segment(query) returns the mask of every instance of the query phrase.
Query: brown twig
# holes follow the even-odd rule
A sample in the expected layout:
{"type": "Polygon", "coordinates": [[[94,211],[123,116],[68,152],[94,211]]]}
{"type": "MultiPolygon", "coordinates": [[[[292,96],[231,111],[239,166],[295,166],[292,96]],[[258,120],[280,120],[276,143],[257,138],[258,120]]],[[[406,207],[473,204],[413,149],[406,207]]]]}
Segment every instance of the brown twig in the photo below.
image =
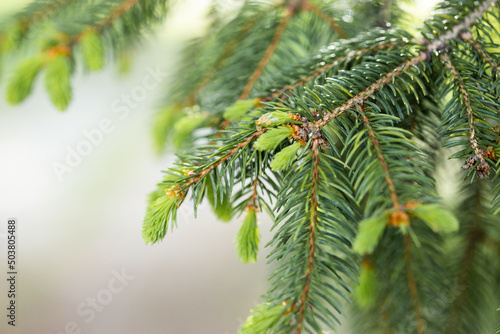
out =
{"type": "Polygon", "coordinates": [[[305,0],[302,4],[302,8],[313,13],[323,20],[329,23],[334,31],[338,34],[340,38],[344,39],[347,37],[345,33],[341,27],[339,25],[336,20],[325,13],[318,7],[314,4],[307,0],[305,0]]]}
{"type": "Polygon", "coordinates": [[[240,95],[239,99],[243,100],[249,97],[251,91],[254,84],[260,77],[262,73],[264,68],[274,53],[278,43],[280,40],[284,31],[286,28],[291,17],[294,15],[295,11],[291,8],[287,8],[286,13],[282,19],[276,31],[272,41],[265,53],[263,57],[247,83],[242,94],[240,95]]]}
{"type": "Polygon", "coordinates": [[[309,249],[307,267],[305,275],[305,282],[300,301],[300,306],[298,310],[297,334],[300,334],[304,325],[305,313],[306,308],[309,298],[311,274],[314,269],[315,248],[316,234],[316,227],[318,224],[317,214],[318,210],[318,196],[319,168],[318,169],[319,161],[319,142],[317,139],[312,142],[312,154],[313,164],[311,194],[310,200],[312,213],[310,217],[309,234],[309,249]]]}
{"type": "Polygon", "coordinates": [[[223,157],[213,164],[212,164],[205,169],[200,172],[197,176],[190,179],[187,183],[183,185],[183,191],[191,186],[200,180],[207,174],[212,170],[220,165],[225,161],[229,159],[241,149],[251,142],[253,140],[263,134],[268,128],[264,128],[254,133],[244,141],[235,146],[228,154],[223,157]]]}
{"type": "Polygon", "coordinates": [[[258,192],[258,182],[259,184],[258,175],[254,180],[252,188],[253,187],[252,195],[247,206],[248,207],[258,208],[258,206],[256,204],[256,200],[258,195],[257,190],[258,192]]]}

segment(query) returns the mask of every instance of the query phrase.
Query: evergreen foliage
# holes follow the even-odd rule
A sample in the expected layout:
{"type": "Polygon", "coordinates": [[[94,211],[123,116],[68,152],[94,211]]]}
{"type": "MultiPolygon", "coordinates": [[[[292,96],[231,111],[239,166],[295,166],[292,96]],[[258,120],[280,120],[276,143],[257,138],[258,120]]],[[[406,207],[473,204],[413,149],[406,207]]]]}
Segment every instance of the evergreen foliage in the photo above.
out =
{"type": "Polygon", "coordinates": [[[54,105],[61,110],[65,110],[71,101],[71,85],[72,63],[82,61],[86,69],[94,72],[103,68],[107,59],[113,54],[122,54],[134,45],[149,27],[162,20],[168,9],[167,0],[101,0],[97,1],[77,0],[36,0],[27,6],[23,11],[0,23],[0,66],[2,62],[2,56],[9,57],[9,65],[16,66],[17,59],[27,58],[20,61],[8,80],[7,101],[13,105],[21,103],[30,93],[33,80],[41,69],[46,69],[46,89],[54,105]]]}
{"type": "MultiPolygon", "coordinates": [[[[336,328],[346,315],[353,333],[470,333],[485,334],[494,332],[498,325],[496,310],[500,297],[500,222],[496,214],[500,211],[500,99],[500,6],[496,0],[443,1],[415,36],[397,25],[408,16],[401,10],[401,1],[246,0],[240,8],[226,9],[216,0],[210,12],[211,24],[204,35],[187,44],[166,104],[158,112],[153,131],[156,148],[161,152],[169,140],[179,148],[177,161],[151,196],[142,231],[145,242],[153,244],[162,240],[175,223],[177,209],[190,196],[195,210],[206,197],[219,219],[227,221],[246,213],[235,240],[237,255],[245,263],[257,260],[259,245],[258,215],[265,210],[274,220],[268,260],[276,267],[263,303],[257,305],[238,333],[319,333],[336,328]],[[455,207],[449,207],[440,199],[436,180],[443,165],[464,180],[451,185],[460,190],[455,207]]],[[[161,19],[167,8],[165,1],[111,0],[92,3],[87,15],[69,25],[67,13],[87,3],[79,0],[36,1],[1,30],[2,52],[15,52],[24,44],[39,37],[37,30],[57,29],[45,43],[40,53],[22,62],[11,76],[7,86],[7,101],[20,104],[30,93],[34,78],[44,67],[47,90],[57,109],[65,109],[71,98],[70,77],[80,52],[86,69],[97,70],[103,67],[109,49],[120,50],[147,27],[161,19]]]]}

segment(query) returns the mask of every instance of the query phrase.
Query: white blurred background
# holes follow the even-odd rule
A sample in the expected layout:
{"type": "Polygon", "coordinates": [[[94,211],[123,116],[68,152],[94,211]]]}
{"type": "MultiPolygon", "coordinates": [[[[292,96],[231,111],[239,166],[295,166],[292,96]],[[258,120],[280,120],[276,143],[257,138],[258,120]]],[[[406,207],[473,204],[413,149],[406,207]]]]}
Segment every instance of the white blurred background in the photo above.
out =
{"type": "MultiPolygon", "coordinates": [[[[178,2],[165,24],[157,29],[157,34],[144,44],[128,76],[120,76],[112,66],[98,73],[80,74],[73,80],[74,97],[69,109],[62,114],[53,108],[40,81],[27,101],[16,107],[6,105],[4,97],[5,79],[0,84],[0,234],[6,233],[7,217],[18,218],[19,259],[17,327],[6,326],[6,240],[0,240],[0,333],[53,334],[65,333],[178,334],[218,334],[235,333],[259,298],[267,289],[267,278],[273,269],[265,264],[266,250],[262,249],[257,264],[242,265],[237,258],[233,243],[241,218],[226,224],[217,221],[205,205],[195,220],[187,203],[181,210],[177,229],[168,235],[161,244],[146,247],[141,238],[141,224],[145,209],[146,196],[162,176],[161,170],[170,165],[174,158],[171,154],[159,157],[153,152],[150,132],[154,107],[164,96],[167,79],[123,118],[112,112],[112,103],[123,94],[130,94],[142,81],[152,67],[171,74],[175,56],[184,40],[202,32],[206,23],[203,19],[209,0],[186,0],[178,2]],[[73,149],[86,138],[82,132],[95,130],[103,119],[109,119],[114,126],[71,173],[65,173],[60,181],[53,170],[54,162],[64,163],[69,148],[73,149]],[[77,308],[93,298],[106,296],[114,270],[134,277],[122,291],[113,295],[91,321],[77,313],[77,308]]],[[[0,0],[0,15],[17,10],[29,2],[0,0]]],[[[261,215],[262,246],[270,240],[270,220],[261,215]]],[[[418,1],[416,11],[424,18],[435,1],[418,1]]]]}

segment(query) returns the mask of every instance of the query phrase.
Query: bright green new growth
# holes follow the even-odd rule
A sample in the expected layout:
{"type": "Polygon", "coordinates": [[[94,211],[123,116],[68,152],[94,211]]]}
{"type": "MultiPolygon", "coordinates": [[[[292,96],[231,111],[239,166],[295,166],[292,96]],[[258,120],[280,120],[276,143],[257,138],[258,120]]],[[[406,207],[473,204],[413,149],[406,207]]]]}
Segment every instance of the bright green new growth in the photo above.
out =
{"type": "Polygon", "coordinates": [[[226,108],[223,114],[224,119],[233,120],[231,121],[239,120],[246,114],[249,109],[254,108],[258,101],[258,99],[248,99],[246,100],[238,100],[232,105],[226,108]]]}
{"type": "Polygon", "coordinates": [[[417,217],[427,224],[433,231],[446,233],[453,232],[457,231],[459,227],[459,223],[455,216],[448,210],[444,209],[440,205],[436,204],[428,204],[426,205],[419,205],[414,209],[410,211],[417,217]]]}
{"type": "Polygon", "coordinates": [[[272,170],[276,172],[279,171],[283,171],[289,168],[293,162],[298,151],[302,145],[297,142],[295,142],[290,145],[284,148],[274,156],[273,160],[270,166],[272,170]]]}
{"type": "Polygon", "coordinates": [[[251,314],[238,332],[238,334],[266,334],[272,332],[273,328],[275,324],[282,314],[284,312],[285,306],[281,305],[277,305],[273,306],[269,303],[264,303],[257,305],[255,309],[251,311],[251,314]]]}
{"type": "Polygon", "coordinates": [[[366,219],[360,222],[358,231],[355,241],[354,239],[353,250],[361,255],[367,254],[371,254],[375,248],[378,244],[381,237],[388,223],[388,214],[389,213],[385,212],[380,215],[366,219]]]}
{"type": "Polygon", "coordinates": [[[254,145],[254,149],[261,151],[269,151],[274,149],[284,140],[293,134],[293,129],[283,126],[278,127],[270,129],[265,133],[258,138],[254,145]]]}
{"type": "Polygon", "coordinates": [[[9,51],[13,50],[16,46],[18,42],[21,37],[22,33],[21,25],[19,24],[15,24],[10,26],[6,29],[6,30],[3,36],[2,42],[0,45],[3,51],[9,51]]]}
{"type": "MultiPolygon", "coordinates": [[[[33,0],[22,10],[10,17],[2,17],[0,24],[0,55],[6,54],[9,64],[15,68],[19,67],[28,52],[30,58],[39,58],[52,57],[60,51],[67,55],[72,68],[73,62],[82,62],[86,68],[92,71],[100,69],[104,66],[104,54],[110,51],[118,59],[123,59],[124,54],[136,49],[141,44],[136,42],[144,37],[145,33],[155,24],[162,21],[168,9],[168,0],[110,0],[96,1],[74,0],[33,0]],[[82,58],[75,56],[81,51],[82,58]]],[[[71,98],[69,86],[69,78],[63,81],[59,87],[47,88],[51,99],[56,107],[61,110],[67,107],[71,98]]],[[[26,98],[29,93],[29,82],[23,85],[18,83],[24,80],[23,74],[17,75],[19,71],[13,71],[10,81],[13,86],[20,87],[20,92],[7,94],[7,101],[12,104],[18,103],[26,98]]]]}
{"type": "Polygon", "coordinates": [[[265,127],[275,127],[291,121],[290,115],[288,112],[278,111],[272,111],[274,112],[270,112],[263,115],[258,119],[256,123],[258,126],[265,127]]]}
{"type": "Polygon", "coordinates": [[[376,275],[374,269],[371,265],[367,265],[363,264],[360,271],[359,282],[359,286],[356,287],[354,296],[358,305],[363,308],[367,308],[374,305],[376,295],[378,291],[378,284],[376,275]]]}
{"type": "Polygon", "coordinates": [[[81,43],[82,52],[85,64],[87,68],[91,71],[98,71],[104,67],[104,47],[102,41],[101,36],[94,31],[90,30],[84,34],[82,38],[81,43]]]}
{"type": "Polygon", "coordinates": [[[255,208],[250,208],[248,211],[243,223],[241,227],[238,232],[235,242],[237,245],[237,252],[238,256],[243,263],[255,262],[257,260],[260,237],[260,233],[257,225],[257,221],[256,212],[255,208]]]}
{"type": "Polygon", "coordinates": [[[175,123],[173,129],[173,142],[176,147],[181,147],[190,136],[193,132],[196,129],[206,120],[206,116],[201,112],[200,113],[199,108],[194,108],[183,111],[186,115],[178,119],[175,123]]]}
{"type": "Polygon", "coordinates": [[[154,202],[149,208],[146,214],[143,225],[142,236],[146,244],[153,244],[161,240],[165,237],[169,226],[169,222],[171,222],[171,228],[173,228],[175,224],[177,209],[176,202],[176,198],[163,195],[154,202]]]}
{"type": "Polygon", "coordinates": [[[70,83],[71,75],[71,66],[70,59],[66,56],[61,54],[54,57],[47,62],[45,76],[45,83],[46,89],[53,103],[58,109],[62,111],[66,109],[70,102],[72,97],[72,92],[70,83]]]}
{"type": "Polygon", "coordinates": [[[22,102],[28,97],[31,92],[34,81],[37,75],[43,67],[44,61],[43,57],[36,57],[34,58],[26,59],[18,66],[12,75],[9,82],[8,81],[6,96],[7,102],[14,105],[18,104],[22,102]]]}
{"type": "Polygon", "coordinates": [[[154,147],[157,153],[162,153],[165,149],[166,139],[169,135],[173,128],[174,120],[174,116],[178,109],[171,107],[166,107],[157,112],[154,118],[152,131],[153,133],[153,141],[154,147]]]}

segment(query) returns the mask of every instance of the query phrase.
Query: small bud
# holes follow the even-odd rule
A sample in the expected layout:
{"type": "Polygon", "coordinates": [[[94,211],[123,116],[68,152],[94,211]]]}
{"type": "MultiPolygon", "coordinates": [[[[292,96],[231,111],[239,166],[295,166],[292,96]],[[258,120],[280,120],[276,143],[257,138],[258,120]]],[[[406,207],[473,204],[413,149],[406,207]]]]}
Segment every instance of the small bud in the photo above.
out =
{"type": "Polygon", "coordinates": [[[262,127],[273,127],[292,121],[292,117],[291,113],[289,113],[281,111],[276,111],[268,113],[267,113],[260,117],[256,122],[257,126],[262,127]]]}
{"type": "Polygon", "coordinates": [[[239,100],[237,101],[232,105],[226,108],[224,112],[223,117],[228,120],[239,120],[245,115],[248,110],[254,107],[258,104],[259,100],[257,99],[248,99],[246,100],[239,100]]]}
{"type": "Polygon", "coordinates": [[[358,233],[354,241],[353,246],[354,251],[361,255],[368,254],[372,253],[377,245],[384,231],[387,224],[388,218],[388,213],[386,212],[376,217],[372,217],[364,220],[360,222],[359,227],[358,233]]]}
{"type": "Polygon", "coordinates": [[[420,219],[430,227],[433,231],[446,233],[451,232],[458,230],[459,226],[459,222],[452,213],[448,210],[443,208],[437,204],[428,204],[426,205],[420,205],[414,209],[410,211],[414,216],[420,219]]]}
{"type": "Polygon", "coordinates": [[[71,70],[71,66],[69,58],[63,54],[59,54],[50,60],[47,64],[45,79],[46,89],[54,105],[61,111],[66,109],[72,97],[72,93],[70,84],[71,70]]]}
{"type": "Polygon", "coordinates": [[[280,126],[280,127],[273,129],[268,130],[268,131],[260,136],[254,144],[254,148],[260,151],[267,151],[275,149],[281,142],[293,134],[293,129],[284,126],[280,126]]]}
{"type": "Polygon", "coordinates": [[[470,41],[472,39],[472,35],[469,31],[465,31],[460,34],[461,39],[463,39],[465,41],[470,41]]]}
{"type": "Polygon", "coordinates": [[[31,92],[34,81],[43,66],[44,59],[40,57],[25,59],[15,70],[10,79],[7,85],[6,92],[6,96],[7,102],[13,105],[19,104],[27,98],[31,92]]]}
{"type": "Polygon", "coordinates": [[[290,167],[293,162],[298,151],[301,146],[301,144],[295,141],[292,145],[288,146],[275,155],[273,160],[271,164],[271,169],[274,171],[280,171],[285,170],[290,167]]]}
{"type": "Polygon", "coordinates": [[[94,71],[101,70],[104,66],[104,49],[102,41],[101,36],[93,30],[88,30],[83,36],[80,44],[82,49],[83,56],[85,64],[89,70],[94,71]]]}
{"type": "Polygon", "coordinates": [[[257,225],[257,219],[256,215],[255,208],[251,207],[248,212],[235,240],[237,246],[237,250],[238,256],[243,263],[254,262],[257,258],[260,238],[260,234],[257,225]]]}
{"type": "Polygon", "coordinates": [[[401,210],[397,210],[399,211],[394,211],[389,214],[388,220],[389,220],[388,224],[391,226],[399,227],[400,226],[409,226],[410,224],[410,220],[408,215],[405,211],[401,210]]]}

